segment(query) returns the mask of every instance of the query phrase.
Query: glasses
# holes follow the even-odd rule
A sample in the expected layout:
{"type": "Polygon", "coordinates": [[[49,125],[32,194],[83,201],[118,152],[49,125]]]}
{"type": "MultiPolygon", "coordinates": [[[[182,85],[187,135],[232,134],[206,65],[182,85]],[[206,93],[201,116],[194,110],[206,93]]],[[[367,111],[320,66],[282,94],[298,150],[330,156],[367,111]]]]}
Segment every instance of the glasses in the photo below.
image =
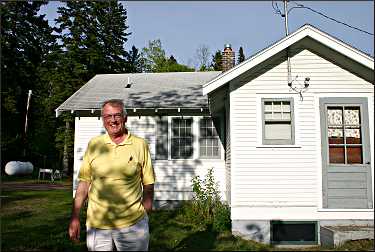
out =
{"type": "Polygon", "coordinates": [[[107,114],[103,115],[104,120],[111,120],[109,119],[114,118],[116,120],[121,120],[119,119],[123,118],[123,114],[121,113],[117,113],[115,114],[107,114]]]}

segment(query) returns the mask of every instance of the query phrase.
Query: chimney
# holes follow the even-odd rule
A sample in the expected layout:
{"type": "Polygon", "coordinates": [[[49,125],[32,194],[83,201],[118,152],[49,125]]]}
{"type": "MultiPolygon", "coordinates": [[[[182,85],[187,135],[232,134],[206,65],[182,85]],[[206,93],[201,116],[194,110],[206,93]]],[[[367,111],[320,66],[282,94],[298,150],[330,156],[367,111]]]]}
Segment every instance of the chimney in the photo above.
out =
{"type": "Polygon", "coordinates": [[[224,72],[234,67],[235,63],[235,53],[232,49],[230,44],[225,44],[224,46],[224,50],[222,54],[222,71],[224,72]]]}

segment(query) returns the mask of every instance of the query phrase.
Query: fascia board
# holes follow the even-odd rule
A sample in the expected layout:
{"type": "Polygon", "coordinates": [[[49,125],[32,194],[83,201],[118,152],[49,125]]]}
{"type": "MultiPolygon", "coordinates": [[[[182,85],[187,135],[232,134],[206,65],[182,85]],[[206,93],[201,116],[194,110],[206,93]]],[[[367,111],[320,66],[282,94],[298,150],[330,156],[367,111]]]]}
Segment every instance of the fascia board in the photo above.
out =
{"type": "Polygon", "coordinates": [[[272,46],[269,47],[255,55],[251,58],[239,65],[238,65],[207,83],[203,87],[203,95],[206,95],[220,87],[231,80],[247,71],[276,54],[287,48],[307,36],[320,42],[330,48],[343,54],[357,62],[373,70],[374,70],[374,59],[338,40],[328,35],[309,25],[307,25],[281,40],[272,46]]]}
{"type": "Polygon", "coordinates": [[[341,41],[334,38],[326,34],[319,31],[320,30],[315,30],[315,32],[309,32],[309,36],[330,48],[338,52],[359,63],[370,69],[374,70],[374,59],[369,56],[350,46],[346,44],[341,41]]]}

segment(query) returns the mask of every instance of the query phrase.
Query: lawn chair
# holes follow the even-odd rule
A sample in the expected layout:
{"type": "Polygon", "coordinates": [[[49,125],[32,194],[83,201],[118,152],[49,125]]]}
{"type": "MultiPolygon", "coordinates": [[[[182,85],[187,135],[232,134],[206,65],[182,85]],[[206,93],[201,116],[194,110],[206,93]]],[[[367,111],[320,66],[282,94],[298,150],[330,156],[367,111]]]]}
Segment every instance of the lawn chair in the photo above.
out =
{"type": "Polygon", "coordinates": [[[48,178],[48,175],[53,183],[54,181],[54,176],[53,171],[54,170],[50,169],[39,168],[38,181],[40,181],[42,175],[42,178],[44,181],[45,177],[46,175],[48,178]]]}
{"type": "Polygon", "coordinates": [[[53,181],[57,179],[59,179],[61,182],[63,174],[62,171],[56,169],[53,173],[53,177],[52,175],[53,179],[53,181]]]}

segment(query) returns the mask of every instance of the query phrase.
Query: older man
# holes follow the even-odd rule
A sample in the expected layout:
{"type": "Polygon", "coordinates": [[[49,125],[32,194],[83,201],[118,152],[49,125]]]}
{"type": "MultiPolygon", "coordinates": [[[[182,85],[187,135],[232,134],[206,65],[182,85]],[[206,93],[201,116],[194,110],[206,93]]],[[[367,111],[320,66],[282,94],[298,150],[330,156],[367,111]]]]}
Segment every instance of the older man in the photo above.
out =
{"type": "Polygon", "coordinates": [[[79,239],[80,229],[79,212],[88,196],[87,219],[86,223],[87,229],[87,246],[90,251],[103,250],[114,250],[114,245],[118,251],[129,250],[148,250],[149,237],[148,214],[152,209],[154,184],[155,178],[148,146],[143,139],[130,134],[125,126],[127,118],[122,100],[113,99],[104,102],[102,106],[102,118],[107,134],[91,138],[85,153],[78,177],[79,182],[74,201],[69,228],[69,235],[71,240],[75,241],[79,239]]]}

